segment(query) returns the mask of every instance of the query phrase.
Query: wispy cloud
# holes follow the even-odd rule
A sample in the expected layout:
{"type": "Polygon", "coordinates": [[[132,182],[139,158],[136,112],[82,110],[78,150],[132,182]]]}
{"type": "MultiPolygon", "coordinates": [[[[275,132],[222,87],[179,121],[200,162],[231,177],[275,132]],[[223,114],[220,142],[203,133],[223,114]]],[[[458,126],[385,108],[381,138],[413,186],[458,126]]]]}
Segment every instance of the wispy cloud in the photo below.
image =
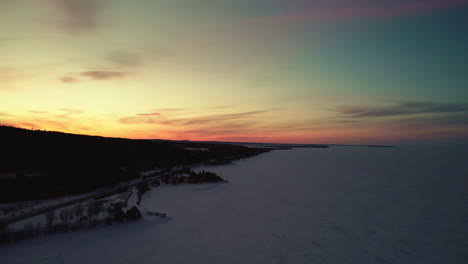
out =
{"type": "Polygon", "coordinates": [[[26,71],[28,70],[27,69],[23,69],[8,67],[1,67],[0,65],[0,83],[4,83],[12,81],[24,79],[33,75],[26,71]]]}
{"type": "Polygon", "coordinates": [[[273,109],[269,109],[271,110],[262,110],[245,112],[233,113],[229,114],[213,115],[199,117],[186,119],[184,120],[180,120],[183,124],[188,125],[203,124],[207,124],[217,122],[223,122],[242,119],[246,119],[257,116],[261,114],[273,111],[273,109]]]}
{"type": "MultiPolygon", "coordinates": [[[[16,120],[8,121],[4,120],[0,120],[0,124],[5,125],[24,128],[41,129],[47,128],[49,130],[53,130],[66,131],[70,130],[70,126],[65,122],[56,121],[49,118],[29,118],[25,117],[15,116],[14,119],[16,120]]],[[[71,127],[78,127],[76,124],[71,127]]]]}
{"type": "Polygon", "coordinates": [[[16,126],[18,126],[22,128],[38,129],[42,128],[38,125],[33,123],[29,123],[25,122],[26,123],[20,123],[16,126]]]}
{"type": "Polygon", "coordinates": [[[159,117],[143,115],[135,115],[137,116],[133,116],[123,117],[118,119],[118,122],[124,124],[130,124],[128,125],[135,124],[167,124],[168,121],[160,118],[159,117]]]}
{"type": "Polygon", "coordinates": [[[169,112],[180,111],[189,110],[185,108],[159,108],[161,109],[156,109],[153,111],[160,112],[169,112]]]}
{"type": "Polygon", "coordinates": [[[50,4],[51,3],[60,11],[64,18],[64,27],[72,32],[83,31],[93,29],[97,26],[96,12],[98,8],[98,0],[50,0],[50,4]]]}
{"type": "Polygon", "coordinates": [[[160,113],[148,113],[138,114],[134,116],[129,116],[118,119],[119,122],[125,124],[161,124],[166,125],[170,124],[187,130],[210,128],[210,132],[214,129],[226,130],[230,128],[237,129],[247,126],[251,126],[258,123],[258,117],[262,114],[268,113],[273,111],[276,109],[270,109],[266,110],[262,110],[214,115],[206,115],[182,118],[176,117],[171,118],[163,115],[160,113]]]}
{"type": "Polygon", "coordinates": [[[28,110],[28,112],[39,114],[44,114],[49,113],[47,111],[35,110],[28,110]]]}
{"type": "Polygon", "coordinates": [[[384,19],[417,14],[437,11],[443,9],[452,8],[468,4],[468,0],[427,0],[425,1],[412,1],[394,4],[390,6],[368,6],[346,7],[339,7],[339,6],[327,9],[318,9],[316,8],[298,12],[283,13],[271,16],[262,17],[252,20],[256,22],[291,22],[314,21],[342,20],[359,18],[370,19],[384,19]]]}
{"type": "Polygon", "coordinates": [[[96,70],[92,71],[86,71],[80,74],[83,76],[88,77],[94,80],[104,80],[117,79],[125,77],[127,74],[127,73],[120,71],[109,71],[96,70]]]}
{"type": "Polygon", "coordinates": [[[228,141],[247,142],[256,142],[273,141],[275,138],[264,136],[223,136],[219,137],[215,140],[222,141],[228,141]]]}
{"type": "Polygon", "coordinates": [[[74,83],[78,81],[78,79],[74,77],[68,76],[65,76],[58,78],[61,79],[59,80],[65,83],[74,83]]]}
{"type": "Polygon", "coordinates": [[[161,114],[157,112],[152,112],[154,113],[145,113],[137,114],[140,116],[157,116],[161,115],[161,114]]]}
{"type": "Polygon", "coordinates": [[[142,64],[142,60],[139,54],[134,52],[120,50],[111,53],[106,57],[104,59],[112,64],[112,70],[102,70],[91,67],[92,70],[85,71],[76,73],[67,73],[57,79],[65,83],[74,83],[80,81],[79,77],[86,77],[90,78],[94,80],[107,80],[124,78],[129,74],[129,70],[138,66],[142,64]]]}
{"type": "Polygon", "coordinates": [[[58,110],[62,112],[64,112],[63,113],[56,116],[56,117],[67,118],[72,115],[75,115],[80,114],[85,112],[82,110],[75,109],[69,108],[62,108],[60,109],[56,109],[58,110]]]}
{"type": "Polygon", "coordinates": [[[129,51],[125,51],[119,50],[121,51],[115,51],[111,53],[108,57],[109,60],[118,66],[127,67],[134,67],[138,66],[142,64],[142,58],[139,53],[129,51]]]}
{"type": "Polygon", "coordinates": [[[99,129],[103,120],[97,116],[84,118],[80,114],[85,113],[85,111],[72,108],[60,108],[58,109],[51,109],[47,111],[43,110],[30,109],[25,111],[26,114],[20,112],[14,113],[8,113],[8,115],[2,116],[0,114],[0,124],[2,124],[26,128],[43,129],[77,133],[84,133],[88,131],[99,129]]]}
{"type": "Polygon", "coordinates": [[[354,106],[349,106],[339,107],[332,110],[343,116],[349,118],[365,118],[380,117],[403,116],[419,114],[444,114],[466,112],[468,111],[468,104],[462,103],[446,103],[424,102],[401,102],[395,101],[393,105],[387,106],[372,107],[354,106]]]}

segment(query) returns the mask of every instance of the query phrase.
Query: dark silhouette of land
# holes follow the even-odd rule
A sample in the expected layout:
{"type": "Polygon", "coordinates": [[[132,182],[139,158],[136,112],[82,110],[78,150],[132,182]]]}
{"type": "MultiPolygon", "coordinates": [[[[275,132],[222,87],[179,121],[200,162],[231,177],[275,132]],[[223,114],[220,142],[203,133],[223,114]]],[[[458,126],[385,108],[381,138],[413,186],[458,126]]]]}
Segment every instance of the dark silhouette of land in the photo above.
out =
{"type": "Polygon", "coordinates": [[[246,147],[238,145],[156,140],[139,140],[70,134],[66,133],[23,129],[6,126],[0,126],[0,143],[3,160],[0,161],[0,173],[16,173],[16,179],[0,179],[0,202],[43,199],[66,195],[86,192],[113,185],[140,177],[139,172],[156,168],[170,169],[176,166],[187,166],[197,164],[226,164],[238,159],[250,157],[271,150],[263,148],[246,147]],[[39,176],[27,177],[27,172],[33,172],[39,176]]]}

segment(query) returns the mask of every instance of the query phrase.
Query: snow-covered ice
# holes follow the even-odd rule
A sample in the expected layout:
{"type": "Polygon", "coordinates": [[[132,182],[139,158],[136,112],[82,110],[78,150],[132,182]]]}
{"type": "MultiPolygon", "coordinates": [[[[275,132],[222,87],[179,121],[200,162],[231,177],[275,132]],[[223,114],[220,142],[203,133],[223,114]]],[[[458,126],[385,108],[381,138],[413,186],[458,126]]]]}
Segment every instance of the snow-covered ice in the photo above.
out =
{"type": "Polygon", "coordinates": [[[327,149],[298,149],[287,151],[275,151],[225,166],[200,168],[218,173],[230,183],[157,187],[144,195],[141,206],[145,210],[166,212],[170,216],[165,219],[147,216],[144,220],[85,230],[39,237],[29,240],[0,245],[0,263],[245,263],[468,263],[466,251],[468,238],[468,213],[466,209],[468,188],[468,152],[461,148],[404,147],[389,148],[334,147],[327,149]]]}

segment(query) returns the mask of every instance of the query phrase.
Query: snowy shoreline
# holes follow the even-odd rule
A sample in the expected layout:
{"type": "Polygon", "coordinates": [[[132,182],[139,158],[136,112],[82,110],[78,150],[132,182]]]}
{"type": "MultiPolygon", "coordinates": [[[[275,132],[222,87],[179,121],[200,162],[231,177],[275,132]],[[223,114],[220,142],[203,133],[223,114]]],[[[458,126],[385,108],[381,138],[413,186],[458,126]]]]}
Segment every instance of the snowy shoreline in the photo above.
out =
{"type": "Polygon", "coordinates": [[[141,209],[152,211],[163,210],[168,213],[168,218],[148,217],[134,223],[126,222],[108,227],[98,227],[77,232],[68,232],[0,245],[0,263],[100,263],[107,262],[144,264],[157,262],[172,263],[257,263],[261,264],[280,263],[350,263],[354,264],[381,263],[448,263],[459,264],[466,263],[465,244],[468,234],[465,227],[468,216],[465,209],[468,166],[465,161],[467,149],[417,148],[352,148],[298,149],[290,151],[275,151],[226,166],[214,166],[209,169],[229,180],[229,184],[167,185],[148,191],[141,202],[141,209]]]}

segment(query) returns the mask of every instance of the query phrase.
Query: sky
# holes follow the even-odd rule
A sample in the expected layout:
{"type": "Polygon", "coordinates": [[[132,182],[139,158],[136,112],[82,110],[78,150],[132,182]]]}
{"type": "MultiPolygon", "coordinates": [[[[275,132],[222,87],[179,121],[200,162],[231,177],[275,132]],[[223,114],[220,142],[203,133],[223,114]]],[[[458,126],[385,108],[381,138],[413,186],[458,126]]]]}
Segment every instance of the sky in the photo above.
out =
{"type": "Polygon", "coordinates": [[[126,138],[260,142],[351,144],[424,144],[432,142],[468,142],[468,0],[203,0],[0,0],[0,124],[26,128],[126,138]]]}

